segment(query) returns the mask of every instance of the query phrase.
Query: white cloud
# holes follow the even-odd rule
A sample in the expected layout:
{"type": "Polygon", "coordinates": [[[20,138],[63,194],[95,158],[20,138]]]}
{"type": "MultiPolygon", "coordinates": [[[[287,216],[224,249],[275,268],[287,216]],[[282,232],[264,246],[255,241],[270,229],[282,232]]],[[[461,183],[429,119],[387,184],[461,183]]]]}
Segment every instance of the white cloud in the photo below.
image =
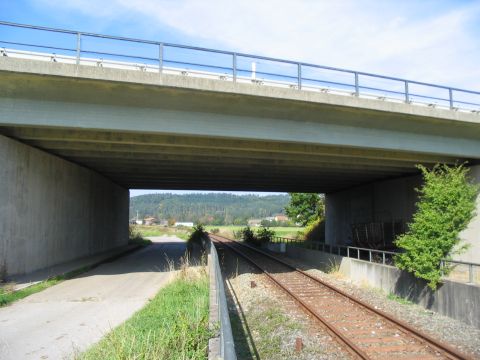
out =
{"type": "Polygon", "coordinates": [[[205,44],[213,44],[233,50],[378,73],[423,81],[475,89],[479,89],[480,63],[479,29],[473,30],[475,23],[480,23],[480,5],[476,2],[458,4],[441,1],[414,1],[392,2],[342,0],[336,1],[285,1],[265,0],[261,1],[195,0],[113,0],[95,3],[87,0],[41,0],[44,4],[76,9],[88,15],[112,22],[122,16],[134,16],[153,28],[158,24],[166,25],[205,44]]]}

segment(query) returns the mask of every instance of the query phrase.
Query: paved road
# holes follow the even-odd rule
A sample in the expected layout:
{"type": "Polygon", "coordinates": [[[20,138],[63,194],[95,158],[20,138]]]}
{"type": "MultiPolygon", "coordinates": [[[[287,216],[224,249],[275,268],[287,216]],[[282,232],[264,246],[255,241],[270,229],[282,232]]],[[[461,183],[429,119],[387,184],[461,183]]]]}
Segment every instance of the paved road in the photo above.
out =
{"type": "Polygon", "coordinates": [[[0,310],[0,360],[39,359],[70,359],[74,354],[84,350],[97,341],[107,332],[127,319],[157,293],[160,288],[170,279],[172,274],[168,270],[165,254],[171,259],[178,260],[185,250],[185,242],[175,237],[152,238],[155,244],[113,262],[105,264],[77,278],[69,280],[26,298],[0,310]]]}

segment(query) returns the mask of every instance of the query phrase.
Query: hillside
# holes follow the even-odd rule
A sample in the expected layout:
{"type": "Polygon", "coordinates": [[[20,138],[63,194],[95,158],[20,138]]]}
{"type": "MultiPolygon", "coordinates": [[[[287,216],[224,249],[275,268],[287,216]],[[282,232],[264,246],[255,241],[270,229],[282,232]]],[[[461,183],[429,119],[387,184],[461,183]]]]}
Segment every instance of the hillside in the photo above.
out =
{"type": "Polygon", "coordinates": [[[266,196],[248,195],[218,194],[149,194],[132,197],[130,200],[130,218],[135,217],[138,211],[140,219],[148,215],[163,219],[174,219],[177,221],[186,221],[199,222],[214,225],[246,224],[248,218],[261,218],[285,212],[284,207],[289,203],[289,195],[270,195],[266,196]]]}

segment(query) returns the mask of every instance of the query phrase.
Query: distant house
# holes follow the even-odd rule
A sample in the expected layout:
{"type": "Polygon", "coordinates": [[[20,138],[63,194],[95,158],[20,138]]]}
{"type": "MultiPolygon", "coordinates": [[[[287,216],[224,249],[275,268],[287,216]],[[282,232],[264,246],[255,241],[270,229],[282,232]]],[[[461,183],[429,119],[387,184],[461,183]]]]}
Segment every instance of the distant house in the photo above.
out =
{"type": "Polygon", "coordinates": [[[136,221],[135,219],[135,223],[138,225],[142,225],[143,224],[143,220],[141,220],[137,219],[136,221]]]}
{"type": "Polygon", "coordinates": [[[148,226],[154,225],[156,224],[156,220],[158,220],[154,217],[146,217],[144,220],[144,224],[148,226]]]}
{"type": "Polygon", "coordinates": [[[158,224],[161,226],[165,226],[164,227],[168,226],[168,220],[164,219],[160,219],[162,220],[159,220],[158,224]]]}
{"type": "Polygon", "coordinates": [[[189,227],[193,227],[194,225],[194,223],[192,222],[176,222],[174,226],[176,227],[180,226],[189,227]]]}
{"type": "Polygon", "coordinates": [[[274,220],[278,222],[284,222],[289,221],[289,219],[286,215],[280,214],[278,214],[274,216],[274,220]]]}
{"type": "Polygon", "coordinates": [[[262,219],[252,219],[248,220],[248,226],[260,226],[262,221],[262,219]]]}

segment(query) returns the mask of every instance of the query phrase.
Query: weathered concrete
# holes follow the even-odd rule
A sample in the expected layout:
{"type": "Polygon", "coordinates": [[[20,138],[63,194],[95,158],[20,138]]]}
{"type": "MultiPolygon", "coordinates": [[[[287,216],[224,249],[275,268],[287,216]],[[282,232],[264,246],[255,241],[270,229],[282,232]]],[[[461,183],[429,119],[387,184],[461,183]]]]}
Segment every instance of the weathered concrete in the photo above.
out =
{"type": "Polygon", "coordinates": [[[441,286],[435,291],[430,290],[425,282],[415,278],[409,274],[394,267],[364,261],[326,253],[314,250],[309,250],[287,244],[286,255],[303,261],[324,271],[334,264],[338,264],[340,273],[357,284],[365,284],[405,298],[426,308],[474,326],[480,329],[480,286],[445,280],[441,286]]]}
{"type": "Polygon", "coordinates": [[[330,192],[377,180],[417,173],[414,163],[451,162],[480,158],[480,115],[469,113],[347,96],[175,75],[18,59],[3,57],[0,61],[0,78],[3,85],[0,91],[0,132],[94,169],[128,188],[183,188],[241,190],[299,191],[330,192]]]}
{"type": "Polygon", "coordinates": [[[11,139],[0,135],[0,266],[7,275],[19,274],[29,272],[85,256],[94,254],[125,245],[128,240],[128,220],[129,194],[127,189],[117,185],[95,172],[11,139]]]}
{"type": "MultiPolygon", "coordinates": [[[[326,194],[326,243],[345,245],[352,244],[352,238],[351,225],[357,223],[380,222],[390,222],[400,220],[407,223],[411,220],[414,213],[417,196],[415,189],[421,185],[421,176],[412,176],[390,180],[375,182],[342,191],[326,194]]],[[[477,213],[467,229],[461,233],[462,240],[469,245],[466,252],[454,256],[454,260],[459,260],[480,263],[480,196],[477,200],[477,213]]],[[[480,183],[480,164],[470,167],[472,178],[480,183]]]]}

